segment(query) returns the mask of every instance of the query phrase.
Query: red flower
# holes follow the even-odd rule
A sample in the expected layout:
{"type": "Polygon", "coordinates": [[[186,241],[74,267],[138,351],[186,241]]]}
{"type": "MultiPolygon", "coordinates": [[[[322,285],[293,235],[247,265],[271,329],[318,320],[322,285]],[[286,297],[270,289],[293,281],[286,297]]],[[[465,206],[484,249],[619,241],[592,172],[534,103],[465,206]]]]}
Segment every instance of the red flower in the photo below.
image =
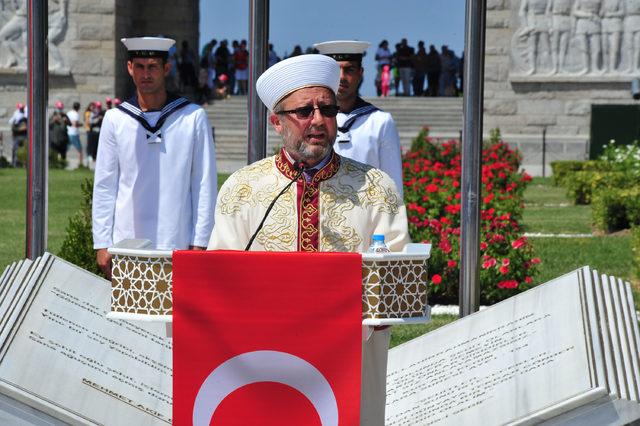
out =
{"type": "Polygon", "coordinates": [[[534,258],[532,258],[531,261],[532,264],[539,264],[541,262],[540,258],[536,257],[534,258]]]}
{"type": "Polygon", "coordinates": [[[530,276],[526,276],[525,278],[525,282],[528,284],[531,284],[533,280],[532,279],[530,276]]]}
{"type": "Polygon", "coordinates": [[[504,280],[506,281],[502,281],[497,284],[498,288],[505,289],[514,289],[518,287],[518,282],[515,280],[504,280]]]}
{"type": "Polygon", "coordinates": [[[499,267],[499,271],[502,275],[506,275],[509,271],[509,266],[503,265],[499,267]]]}
{"type": "Polygon", "coordinates": [[[489,258],[489,259],[484,262],[483,261],[482,267],[483,269],[487,269],[496,265],[497,262],[495,258],[489,258]]]}
{"type": "Polygon", "coordinates": [[[432,277],[432,283],[436,285],[440,284],[442,282],[442,278],[441,275],[437,274],[434,274],[432,277]]]}
{"type": "Polygon", "coordinates": [[[527,238],[524,236],[512,242],[511,246],[515,249],[518,249],[522,247],[526,244],[527,238]]]}
{"type": "Polygon", "coordinates": [[[431,193],[439,191],[438,190],[438,186],[434,184],[430,184],[426,186],[426,191],[431,193]]]}
{"type": "Polygon", "coordinates": [[[480,249],[484,251],[484,249],[485,251],[488,247],[487,243],[483,242],[481,242],[480,245],[480,249]]]}
{"type": "Polygon", "coordinates": [[[503,266],[509,266],[510,262],[510,259],[508,258],[503,258],[501,263],[502,263],[503,266]]]}
{"type": "Polygon", "coordinates": [[[455,268],[457,264],[456,260],[448,260],[447,265],[450,268],[455,268]]]}

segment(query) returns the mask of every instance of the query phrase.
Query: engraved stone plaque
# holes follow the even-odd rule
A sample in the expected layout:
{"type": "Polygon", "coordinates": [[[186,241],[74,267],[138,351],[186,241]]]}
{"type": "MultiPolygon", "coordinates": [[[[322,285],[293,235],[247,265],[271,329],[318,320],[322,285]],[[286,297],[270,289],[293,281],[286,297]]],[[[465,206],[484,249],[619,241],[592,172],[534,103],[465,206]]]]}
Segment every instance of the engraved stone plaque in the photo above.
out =
{"type": "Polygon", "coordinates": [[[638,371],[639,362],[637,321],[631,318],[633,306],[628,297],[630,285],[612,277],[600,276],[586,267],[568,274],[390,350],[388,366],[386,425],[448,425],[477,424],[479,418],[486,425],[515,424],[624,424],[640,418],[638,371]]]}
{"type": "Polygon", "coordinates": [[[109,282],[51,255],[47,255],[38,261],[42,267],[39,276],[34,273],[23,291],[17,290],[17,294],[28,294],[20,299],[2,332],[4,339],[0,341],[0,394],[67,423],[84,424],[131,424],[142,425],[171,424],[172,384],[172,369],[171,340],[166,337],[165,325],[160,323],[136,323],[106,318],[110,300],[110,286],[109,282]]]}

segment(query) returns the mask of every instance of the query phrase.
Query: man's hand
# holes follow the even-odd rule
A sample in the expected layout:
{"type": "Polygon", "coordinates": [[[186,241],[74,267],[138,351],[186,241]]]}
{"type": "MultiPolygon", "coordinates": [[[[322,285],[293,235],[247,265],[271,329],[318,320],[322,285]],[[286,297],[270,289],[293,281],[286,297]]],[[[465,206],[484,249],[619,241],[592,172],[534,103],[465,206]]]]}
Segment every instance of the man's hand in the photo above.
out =
{"type": "Polygon", "coordinates": [[[206,247],[198,246],[189,245],[189,250],[201,251],[206,250],[206,247]]]}
{"type": "Polygon", "coordinates": [[[105,275],[109,280],[111,279],[112,257],[110,253],[108,253],[107,248],[98,249],[96,253],[96,258],[98,266],[105,275]]]}

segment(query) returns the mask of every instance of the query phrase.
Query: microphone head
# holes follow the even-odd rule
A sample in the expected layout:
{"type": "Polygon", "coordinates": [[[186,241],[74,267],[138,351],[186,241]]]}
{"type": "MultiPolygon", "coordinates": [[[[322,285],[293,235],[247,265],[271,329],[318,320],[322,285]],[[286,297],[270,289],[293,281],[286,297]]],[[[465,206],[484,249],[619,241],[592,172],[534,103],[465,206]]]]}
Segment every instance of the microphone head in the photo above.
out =
{"type": "Polygon", "coordinates": [[[293,164],[293,166],[294,170],[298,172],[302,171],[306,168],[306,164],[302,161],[295,161],[293,164]]]}

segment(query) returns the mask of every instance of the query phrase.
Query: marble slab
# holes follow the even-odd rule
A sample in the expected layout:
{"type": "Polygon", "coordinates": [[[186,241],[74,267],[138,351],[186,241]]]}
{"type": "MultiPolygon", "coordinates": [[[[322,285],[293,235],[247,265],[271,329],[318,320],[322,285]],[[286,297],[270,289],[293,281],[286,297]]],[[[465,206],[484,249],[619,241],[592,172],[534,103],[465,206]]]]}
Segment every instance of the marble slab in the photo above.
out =
{"type": "Polygon", "coordinates": [[[6,267],[5,268],[1,276],[0,277],[0,288],[1,288],[5,285],[5,281],[8,281],[8,279],[16,265],[16,261],[6,267]]]}
{"type": "Polygon", "coordinates": [[[564,276],[457,321],[391,350],[388,365],[386,426],[410,424],[449,425],[474,424],[481,418],[484,424],[503,424],[526,418],[531,414],[551,407],[556,407],[546,415],[550,418],[561,413],[566,402],[572,398],[584,397],[583,403],[600,398],[603,394],[591,392],[597,387],[589,360],[590,356],[582,307],[579,280],[580,270],[564,276]]]}
{"type": "Polygon", "coordinates": [[[586,267],[563,276],[392,349],[389,354],[387,386],[386,426],[477,424],[479,418],[485,425],[621,425],[640,419],[640,337],[630,285],[617,278],[603,275],[586,267]]]}
{"type": "Polygon", "coordinates": [[[110,301],[110,283],[105,280],[51,255],[49,269],[35,280],[29,297],[21,297],[20,315],[10,317],[15,321],[8,325],[11,330],[2,346],[0,357],[0,393],[66,423],[79,424],[129,424],[142,425],[171,424],[172,376],[171,340],[166,338],[164,324],[136,323],[106,318],[110,301]]]}

